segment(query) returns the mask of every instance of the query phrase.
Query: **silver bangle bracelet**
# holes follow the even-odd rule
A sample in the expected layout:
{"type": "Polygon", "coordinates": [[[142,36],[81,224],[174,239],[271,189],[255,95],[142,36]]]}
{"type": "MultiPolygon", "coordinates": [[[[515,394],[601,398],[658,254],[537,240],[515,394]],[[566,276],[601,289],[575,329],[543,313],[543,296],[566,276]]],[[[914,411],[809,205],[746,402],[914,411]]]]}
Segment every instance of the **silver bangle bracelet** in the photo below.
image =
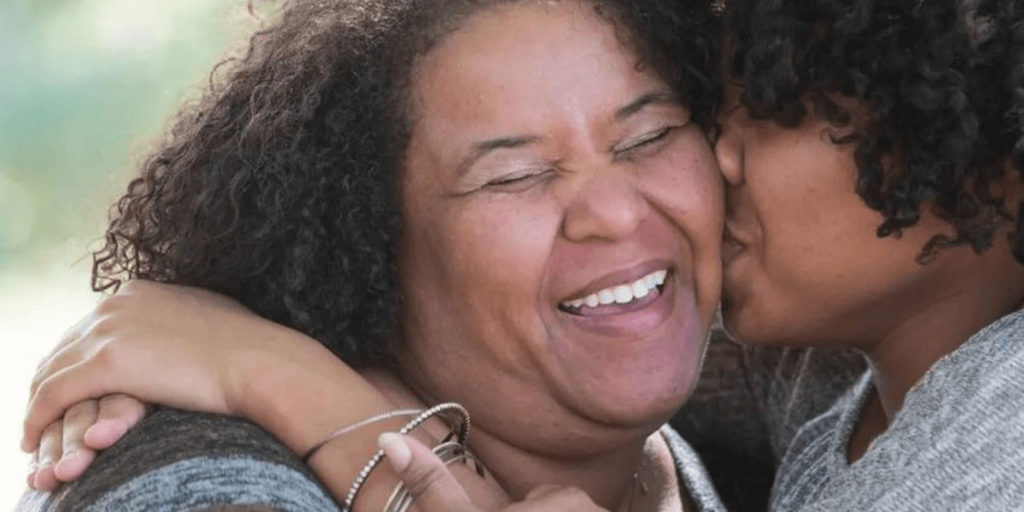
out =
{"type": "MultiPolygon", "coordinates": [[[[462,445],[454,441],[448,441],[435,446],[431,451],[447,466],[458,462],[467,463],[472,462],[475,466],[476,472],[482,477],[484,476],[483,467],[479,460],[462,445]]],[[[406,512],[412,504],[414,499],[401,481],[396,486],[382,512],[406,512]]]]}
{"type": "MultiPolygon", "coordinates": [[[[456,437],[455,444],[464,445],[468,437],[470,426],[470,419],[468,411],[458,403],[450,402],[437,405],[422,412],[402,428],[398,433],[404,435],[419,427],[430,418],[446,412],[453,412],[457,414],[459,421],[457,428],[453,427],[452,432],[456,437]]],[[[384,453],[382,449],[376,452],[357,475],[345,498],[341,508],[341,512],[351,512],[356,496],[368,477],[384,457],[384,453]]]]}
{"type": "Polygon", "coordinates": [[[307,464],[311,458],[317,451],[330,442],[338,438],[358,429],[375,423],[402,416],[409,416],[422,413],[423,409],[402,409],[378,414],[365,419],[345,426],[334,431],[322,440],[314,445],[306,451],[301,460],[307,464]]]}

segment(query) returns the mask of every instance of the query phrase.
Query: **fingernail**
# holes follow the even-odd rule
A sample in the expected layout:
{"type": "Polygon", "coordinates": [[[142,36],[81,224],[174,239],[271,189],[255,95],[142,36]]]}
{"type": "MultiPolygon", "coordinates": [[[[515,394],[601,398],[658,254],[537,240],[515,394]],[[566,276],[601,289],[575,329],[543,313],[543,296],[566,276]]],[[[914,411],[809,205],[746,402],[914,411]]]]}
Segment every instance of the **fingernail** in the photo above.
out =
{"type": "Polygon", "coordinates": [[[119,439],[124,436],[128,429],[128,422],[109,419],[105,419],[98,421],[86,430],[83,439],[88,447],[94,449],[106,449],[119,439]]]}
{"type": "Polygon", "coordinates": [[[111,426],[112,429],[116,431],[126,431],[128,427],[128,422],[122,419],[107,418],[96,421],[90,428],[105,426],[111,426]]]}
{"type": "Polygon", "coordinates": [[[33,489],[35,488],[34,484],[35,480],[35,476],[39,466],[37,462],[33,460],[29,463],[27,481],[28,486],[33,489]]]}
{"type": "Polygon", "coordinates": [[[57,480],[64,481],[66,476],[69,474],[69,465],[73,465],[73,463],[69,457],[64,457],[54,465],[53,470],[54,475],[57,480]]]}
{"type": "Polygon", "coordinates": [[[393,433],[387,432],[380,435],[378,439],[378,444],[383,451],[389,464],[393,470],[400,473],[408,467],[412,456],[410,448],[401,435],[393,433]]]}
{"type": "Polygon", "coordinates": [[[54,478],[53,473],[51,468],[51,464],[45,463],[47,464],[41,464],[35,475],[35,479],[33,485],[34,489],[42,491],[52,490],[52,485],[54,478]]]}

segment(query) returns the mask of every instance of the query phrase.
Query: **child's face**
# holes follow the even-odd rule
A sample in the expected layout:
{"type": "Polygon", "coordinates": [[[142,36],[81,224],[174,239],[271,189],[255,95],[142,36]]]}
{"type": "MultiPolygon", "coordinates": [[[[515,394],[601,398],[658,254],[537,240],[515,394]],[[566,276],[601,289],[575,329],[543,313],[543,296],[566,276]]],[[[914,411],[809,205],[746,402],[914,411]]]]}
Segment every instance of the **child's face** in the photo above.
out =
{"type": "Polygon", "coordinates": [[[865,204],[855,191],[857,172],[854,162],[854,144],[834,144],[829,135],[844,136],[850,128],[836,128],[810,115],[798,128],[786,129],[770,121],[752,120],[744,108],[729,109],[727,102],[722,133],[715,150],[727,182],[727,209],[723,261],[724,265],[723,316],[727,328],[736,338],[750,344],[809,345],[824,343],[862,348],[900,329],[934,302],[948,295],[953,280],[949,279],[974,253],[967,247],[942,250],[934,262],[924,266],[914,261],[928,240],[936,234],[953,235],[953,228],[930,213],[924,204],[920,221],[897,237],[878,238],[876,231],[884,218],[865,204]]]}

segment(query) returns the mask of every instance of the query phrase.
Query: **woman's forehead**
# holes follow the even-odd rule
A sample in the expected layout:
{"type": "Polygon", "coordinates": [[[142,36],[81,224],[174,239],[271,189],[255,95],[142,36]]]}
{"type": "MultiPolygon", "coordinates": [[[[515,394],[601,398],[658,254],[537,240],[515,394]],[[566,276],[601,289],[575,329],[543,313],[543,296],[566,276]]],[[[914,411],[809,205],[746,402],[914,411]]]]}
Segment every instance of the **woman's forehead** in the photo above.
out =
{"type": "Polygon", "coordinates": [[[667,86],[654,72],[637,69],[637,55],[622,44],[609,22],[596,15],[588,5],[580,2],[563,2],[550,5],[525,2],[492,9],[474,16],[422,60],[414,77],[412,90],[419,128],[486,126],[528,128],[543,124],[558,115],[610,117],[618,109],[644,94],[667,91],[667,86]]]}

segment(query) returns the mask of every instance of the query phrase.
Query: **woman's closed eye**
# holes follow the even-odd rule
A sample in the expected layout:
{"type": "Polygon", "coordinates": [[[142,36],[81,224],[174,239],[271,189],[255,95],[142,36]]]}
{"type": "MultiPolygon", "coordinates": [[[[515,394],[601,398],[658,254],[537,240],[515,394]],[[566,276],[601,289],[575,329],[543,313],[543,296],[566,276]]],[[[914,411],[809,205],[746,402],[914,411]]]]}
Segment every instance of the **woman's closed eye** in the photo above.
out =
{"type": "Polygon", "coordinates": [[[613,157],[615,161],[630,160],[638,156],[644,151],[650,149],[656,149],[659,145],[659,143],[665,141],[677,129],[683,127],[678,125],[672,125],[663,127],[659,129],[629,140],[617,146],[612,149],[613,157]]]}
{"type": "Polygon", "coordinates": [[[495,178],[485,183],[484,188],[502,191],[516,191],[527,187],[531,185],[540,178],[548,176],[555,172],[555,168],[546,167],[545,168],[533,169],[518,171],[506,174],[495,178]]]}

